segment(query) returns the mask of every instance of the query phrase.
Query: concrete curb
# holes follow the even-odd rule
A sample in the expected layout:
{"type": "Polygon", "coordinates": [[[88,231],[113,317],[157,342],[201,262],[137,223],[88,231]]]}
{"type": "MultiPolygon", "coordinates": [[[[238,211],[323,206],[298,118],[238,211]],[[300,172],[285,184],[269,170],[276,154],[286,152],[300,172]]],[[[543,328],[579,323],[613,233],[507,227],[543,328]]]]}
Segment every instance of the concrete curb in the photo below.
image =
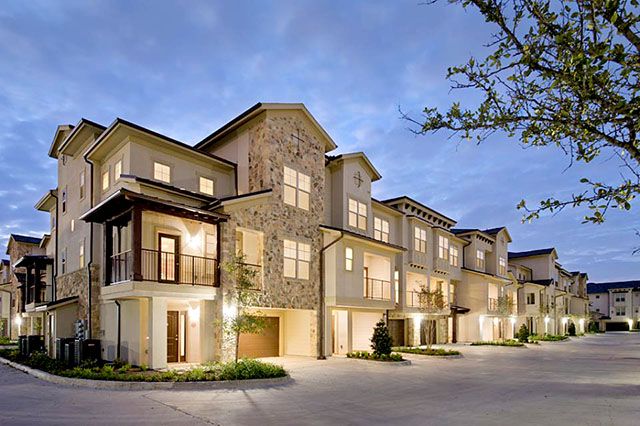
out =
{"type": "Polygon", "coordinates": [[[212,381],[190,382],[138,382],[110,381],[70,378],[59,376],[25,366],[21,364],[0,357],[0,363],[7,365],[41,380],[60,385],[101,390],[116,390],[135,391],[158,390],[210,390],[243,389],[272,386],[281,386],[295,382],[289,375],[281,378],[243,380],[231,381],[212,381]]]}
{"type": "Polygon", "coordinates": [[[411,365],[411,361],[407,359],[405,359],[402,361],[383,361],[373,360],[361,358],[347,358],[349,357],[345,358],[348,359],[358,361],[364,361],[369,363],[373,363],[377,365],[387,365],[399,367],[404,366],[409,366],[411,365]]]}

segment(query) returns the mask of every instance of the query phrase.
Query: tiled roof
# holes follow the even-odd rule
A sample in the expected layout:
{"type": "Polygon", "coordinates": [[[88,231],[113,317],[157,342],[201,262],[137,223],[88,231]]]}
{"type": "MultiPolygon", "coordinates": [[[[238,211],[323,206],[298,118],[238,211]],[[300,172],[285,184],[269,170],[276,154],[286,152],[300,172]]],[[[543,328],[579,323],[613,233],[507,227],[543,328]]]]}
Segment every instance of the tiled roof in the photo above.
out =
{"type": "Polygon", "coordinates": [[[491,228],[481,231],[490,235],[495,235],[499,233],[500,231],[504,229],[504,227],[494,227],[496,228],[491,228]]]}
{"type": "Polygon", "coordinates": [[[625,288],[631,288],[635,290],[640,290],[640,280],[633,280],[629,281],[606,282],[598,283],[587,283],[587,293],[607,293],[610,289],[625,288]]]}
{"type": "Polygon", "coordinates": [[[22,235],[16,234],[11,234],[10,238],[12,238],[17,242],[27,243],[32,244],[39,244],[41,240],[41,238],[22,235]]]}
{"type": "Polygon", "coordinates": [[[554,251],[554,248],[550,247],[552,248],[546,248],[526,251],[518,252],[510,252],[509,251],[508,256],[510,259],[517,258],[533,256],[541,255],[550,254],[554,251]]]}

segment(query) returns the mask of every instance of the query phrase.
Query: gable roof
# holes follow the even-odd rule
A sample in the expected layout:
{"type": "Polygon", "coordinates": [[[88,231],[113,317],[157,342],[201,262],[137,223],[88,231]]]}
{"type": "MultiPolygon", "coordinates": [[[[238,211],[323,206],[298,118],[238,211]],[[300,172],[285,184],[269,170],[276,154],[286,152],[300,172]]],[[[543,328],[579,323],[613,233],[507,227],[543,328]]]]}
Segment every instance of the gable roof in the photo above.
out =
{"type": "Polygon", "coordinates": [[[74,125],[68,124],[58,125],[48,153],[49,157],[57,158],[57,151],[60,144],[66,137],[70,131],[74,130],[74,125]]]}
{"type": "Polygon", "coordinates": [[[510,235],[506,226],[500,226],[502,227],[498,227],[490,228],[482,230],[484,233],[495,237],[495,236],[500,233],[503,229],[507,236],[508,240],[508,242],[512,242],[512,238],[510,235]]]}
{"type": "Polygon", "coordinates": [[[557,253],[554,247],[549,248],[537,249],[533,250],[517,252],[513,252],[509,251],[508,254],[509,259],[528,257],[543,255],[547,255],[555,253],[557,258],[557,253]]]}
{"type": "Polygon", "coordinates": [[[326,143],[325,148],[326,152],[331,151],[338,147],[331,137],[311,114],[303,103],[267,103],[259,102],[254,105],[229,121],[221,127],[210,134],[203,139],[194,146],[195,149],[203,150],[215,145],[226,135],[249,121],[265,111],[270,110],[284,110],[291,109],[300,110],[311,122],[315,128],[325,139],[326,143]]]}
{"type": "Polygon", "coordinates": [[[40,237],[34,237],[17,234],[12,234],[9,236],[17,242],[32,244],[39,244],[42,238],[40,237]]]}
{"type": "MultiPolygon", "coordinates": [[[[103,132],[106,128],[105,126],[82,117],[75,127],[71,130],[60,144],[55,152],[56,156],[61,153],[64,153],[67,148],[73,145],[73,141],[75,140],[77,136],[83,133],[86,134],[85,129],[89,132],[97,132],[103,132]]],[[[75,155],[72,148],[70,155],[75,155]]]]}
{"type": "Polygon", "coordinates": [[[376,181],[382,178],[381,174],[377,171],[364,152],[355,152],[353,153],[349,153],[341,154],[333,156],[326,156],[326,165],[330,165],[331,163],[336,162],[354,159],[359,160],[363,163],[368,171],[372,181],[376,181]]]}
{"type": "Polygon", "coordinates": [[[612,289],[626,288],[630,288],[634,290],[640,290],[640,280],[633,280],[629,281],[604,282],[598,283],[587,283],[587,293],[605,293],[612,289]]]}
{"type": "Polygon", "coordinates": [[[415,208],[417,208],[425,212],[430,215],[434,216],[444,222],[446,222],[452,227],[458,222],[433,209],[425,205],[406,195],[398,197],[382,200],[383,203],[392,206],[396,206],[404,202],[406,203],[413,204],[415,208]]]}

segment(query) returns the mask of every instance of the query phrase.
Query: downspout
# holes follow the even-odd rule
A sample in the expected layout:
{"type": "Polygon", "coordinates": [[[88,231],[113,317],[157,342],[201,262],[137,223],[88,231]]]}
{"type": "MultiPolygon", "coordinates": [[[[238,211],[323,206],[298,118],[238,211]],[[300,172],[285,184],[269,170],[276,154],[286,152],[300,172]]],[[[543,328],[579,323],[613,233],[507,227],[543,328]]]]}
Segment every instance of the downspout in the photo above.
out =
{"type": "Polygon", "coordinates": [[[318,343],[318,354],[317,359],[322,360],[326,359],[324,352],[325,319],[325,310],[326,306],[325,299],[324,264],[324,257],[326,250],[333,246],[338,242],[343,239],[344,233],[340,231],[340,236],[329,244],[321,249],[320,254],[320,280],[319,299],[320,305],[318,318],[319,318],[318,330],[319,334],[318,343]]]}
{"type": "Polygon", "coordinates": [[[57,261],[59,244],[58,241],[59,215],[58,202],[58,197],[56,192],[52,192],[52,197],[54,197],[56,201],[55,214],[55,236],[54,234],[55,242],[55,256],[53,264],[54,269],[53,269],[52,292],[52,299],[53,301],[57,300],[57,284],[58,266],[57,261]]]}
{"type": "MultiPolygon", "coordinates": [[[[92,337],[92,277],[91,268],[93,264],[93,230],[94,226],[93,222],[90,222],[89,249],[89,261],[87,265],[88,287],[88,336],[90,340],[92,337]]],[[[86,163],[89,164],[90,170],[90,189],[89,193],[90,209],[93,208],[93,195],[94,191],[93,172],[94,167],[93,162],[89,161],[87,157],[88,152],[83,156],[86,163]]]]}
{"type": "Polygon", "coordinates": [[[116,359],[120,360],[121,358],[121,307],[120,302],[119,300],[115,300],[115,304],[117,308],[117,342],[116,359]]]}

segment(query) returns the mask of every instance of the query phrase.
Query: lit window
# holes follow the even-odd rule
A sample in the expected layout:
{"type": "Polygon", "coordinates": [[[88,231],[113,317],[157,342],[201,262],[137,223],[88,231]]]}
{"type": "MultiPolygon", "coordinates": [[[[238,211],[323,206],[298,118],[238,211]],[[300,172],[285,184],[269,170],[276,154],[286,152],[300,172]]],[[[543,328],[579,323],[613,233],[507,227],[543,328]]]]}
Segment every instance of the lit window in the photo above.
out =
{"type": "Polygon", "coordinates": [[[310,176],[300,173],[295,170],[285,166],[284,169],[284,203],[307,210],[309,209],[310,189],[310,176]]]}
{"type": "Polygon", "coordinates": [[[116,162],[114,166],[114,181],[116,181],[121,178],[122,172],[122,161],[120,160],[116,162]]]}
{"type": "Polygon", "coordinates": [[[310,249],[310,245],[289,240],[284,240],[284,276],[289,278],[308,279],[309,275],[310,249]]]}
{"type": "Polygon", "coordinates": [[[414,229],[414,250],[424,253],[426,253],[427,249],[427,230],[416,226],[414,229]]]}
{"type": "Polygon", "coordinates": [[[499,259],[499,275],[504,276],[506,276],[507,272],[507,267],[505,258],[501,257],[499,259]]]}
{"type": "Polygon", "coordinates": [[[109,187],[109,172],[108,170],[102,173],[102,190],[104,191],[108,189],[109,187]]]}
{"type": "Polygon", "coordinates": [[[345,247],[345,268],[348,272],[353,270],[353,249],[349,247],[345,247]]]}
{"type": "Polygon", "coordinates": [[[449,256],[450,264],[455,267],[459,267],[459,254],[458,247],[454,245],[451,245],[449,249],[449,256]]]}
{"type": "Polygon", "coordinates": [[[80,172],[79,180],[80,198],[81,199],[85,198],[86,186],[86,177],[85,172],[84,170],[80,172]]]}
{"type": "Polygon", "coordinates": [[[367,231],[367,205],[356,200],[349,198],[349,209],[348,220],[349,226],[363,230],[367,231]]]}
{"type": "Polygon", "coordinates": [[[200,177],[199,180],[199,188],[200,192],[209,195],[213,196],[214,192],[214,184],[213,180],[205,177],[200,177]]]}
{"type": "Polygon", "coordinates": [[[440,259],[448,260],[449,258],[449,239],[443,236],[439,236],[438,241],[439,239],[439,253],[438,255],[440,259]]]}
{"type": "Polygon", "coordinates": [[[75,221],[73,218],[70,223],[70,228],[71,232],[74,232],[75,230],[75,221]]]}
{"type": "Polygon", "coordinates": [[[534,305],[535,303],[535,293],[527,293],[526,297],[528,306],[529,305],[534,305]]]}
{"type": "Polygon", "coordinates": [[[79,249],[79,265],[80,267],[84,267],[85,261],[85,249],[84,242],[85,241],[81,242],[79,249]]]}
{"type": "Polygon", "coordinates": [[[381,241],[385,242],[389,242],[389,222],[381,218],[375,217],[374,220],[374,238],[381,241]]]}
{"type": "Polygon", "coordinates": [[[394,287],[395,299],[395,303],[399,303],[400,298],[399,271],[395,269],[394,274],[394,287]]]}
{"type": "Polygon", "coordinates": [[[480,250],[477,250],[476,261],[476,265],[477,269],[482,270],[486,269],[485,268],[485,255],[484,251],[480,250]]]}
{"type": "Polygon", "coordinates": [[[160,163],[154,161],[154,179],[164,182],[169,183],[171,182],[171,171],[170,166],[160,163]]]}

